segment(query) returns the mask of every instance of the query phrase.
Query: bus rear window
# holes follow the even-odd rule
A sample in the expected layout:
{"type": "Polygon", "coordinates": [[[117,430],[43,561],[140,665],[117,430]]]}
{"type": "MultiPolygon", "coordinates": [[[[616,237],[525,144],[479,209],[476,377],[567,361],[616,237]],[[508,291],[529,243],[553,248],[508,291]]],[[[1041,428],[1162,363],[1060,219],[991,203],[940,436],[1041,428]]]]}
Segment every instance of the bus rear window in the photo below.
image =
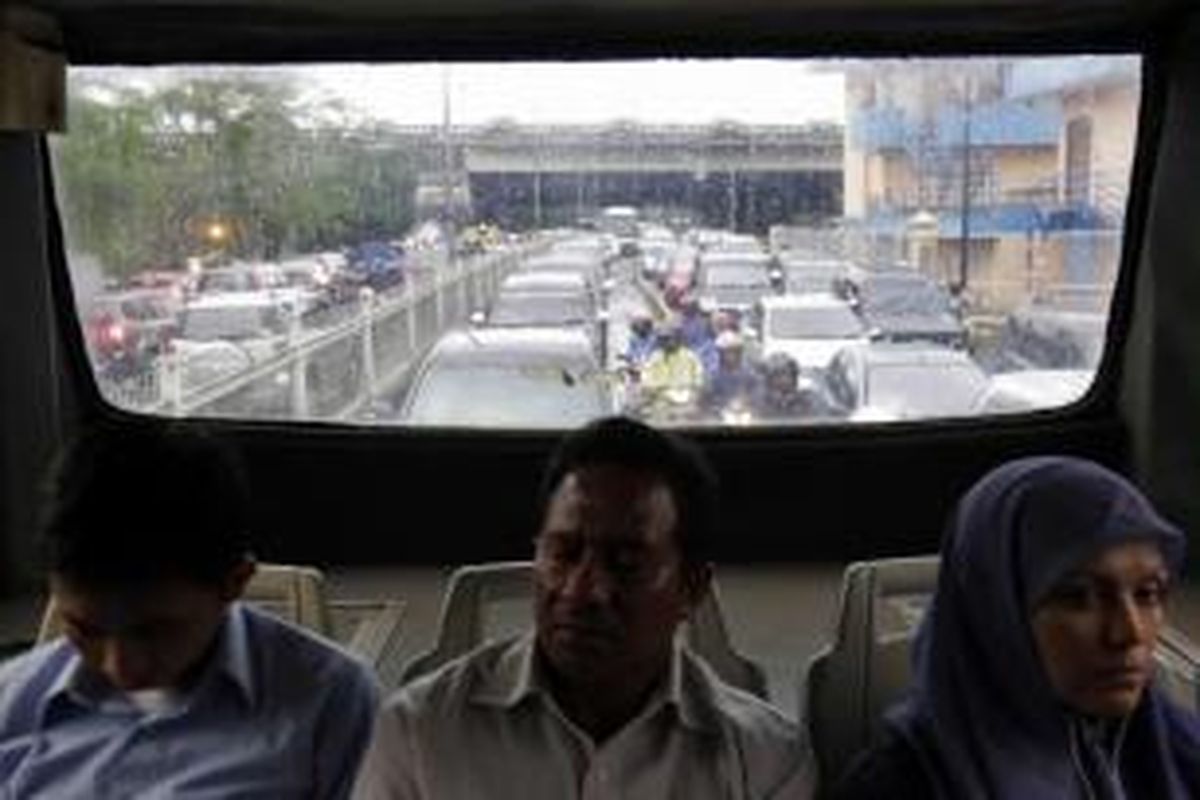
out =
{"type": "MultiPolygon", "coordinates": [[[[587,414],[626,413],[661,425],[722,426],[848,424],[1018,413],[1070,404],[1087,392],[1099,364],[1119,258],[1140,99],[1138,56],[834,60],[663,60],[659,61],[79,68],[69,74],[69,133],[52,140],[53,163],[81,329],[100,392],[110,404],[151,415],[280,419],[387,426],[554,427],[564,424],[554,402],[507,397],[521,415],[493,407],[489,393],[422,397],[452,350],[495,366],[529,358],[556,375],[586,374],[587,414]],[[847,322],[836,337],[800,320],[807,310],[847,322]],[[123,313],[132,296],[156,314],[123,313]],[[545,276],[506,282],[520,272],[545,276]]],[[[514,383],[523,392],[572,390],[557,381],[514,383]]]]}

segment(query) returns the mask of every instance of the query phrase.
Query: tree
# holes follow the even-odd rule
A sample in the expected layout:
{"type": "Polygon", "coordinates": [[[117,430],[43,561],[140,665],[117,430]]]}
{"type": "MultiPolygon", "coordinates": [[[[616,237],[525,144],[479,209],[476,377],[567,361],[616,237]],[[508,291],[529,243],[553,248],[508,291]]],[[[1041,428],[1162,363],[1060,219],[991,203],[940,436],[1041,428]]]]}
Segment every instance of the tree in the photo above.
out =
{"type": "Polygon", "coordinates": [[[95,255],[109,276],[126,277],[146,267],[180,267],[186,258],[219,248],[227,256],[251,260],[342,246],[358,239],[398,235],[412,226],[415,179],[414,155],[376,121],[354,123],[344,109],[303,99],[298,86],[290,80],[219,72],[211,77],[193,77],[148,89],[84,79],[71,81],[69,134],[55,142],[55,156],[69,241],[74,249],[95,255]],[[228,234],[216,242],[210,235],[215,222],[228,234]]]}

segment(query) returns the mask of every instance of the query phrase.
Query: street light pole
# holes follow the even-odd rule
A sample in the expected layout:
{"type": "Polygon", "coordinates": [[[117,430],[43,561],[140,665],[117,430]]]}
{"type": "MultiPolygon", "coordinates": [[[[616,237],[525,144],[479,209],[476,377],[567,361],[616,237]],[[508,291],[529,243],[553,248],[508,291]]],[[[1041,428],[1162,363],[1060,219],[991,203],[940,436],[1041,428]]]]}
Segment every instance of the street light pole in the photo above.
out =
{"type": "Polygon", "coordinates": [[[737,204],[737,174],[734,168],[731,167],[728,172],[727,195],[727,214],[728,212],[727,226],[730,231],[736,231],[738,211],[737,204]]]}
{"type": "Polygon", "coordinates": [[[448,261],[452,263],[456,260],[455,229],[452,218],[453,212],[453,189],[452,166],[453,156],[451,138],[451,107],[450,64],[443,64],[441,72],[442,84],[442,123],[441,127],[442,149],[442,208],[441,212],[443,228],[446,244],[446,253],[448,261]]]}
{"type": "Polygon", "coordinates": [[[971,119],[971,81],[969,76],[964,76],[963,89],[963,128],[960,238],[960,255],[957,294],[961,296],[967,287],[969,270],[970,200],[971,119]]]}

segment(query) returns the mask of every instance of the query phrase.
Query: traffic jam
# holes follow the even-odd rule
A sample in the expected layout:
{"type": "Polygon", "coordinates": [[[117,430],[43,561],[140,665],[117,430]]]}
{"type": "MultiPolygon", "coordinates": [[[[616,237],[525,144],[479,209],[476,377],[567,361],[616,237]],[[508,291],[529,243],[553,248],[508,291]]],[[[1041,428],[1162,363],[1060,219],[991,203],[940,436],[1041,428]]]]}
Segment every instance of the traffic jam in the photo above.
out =
{"type": "Polygon", "coordinates": [[[354,314],[366,293],[383,299],[432,281],[456,259],[478,259],[501,251],[517,255],[489,299],[444,325],[369,411],[372,424],[556,429],[615,412],[666,425],[735,425],[891,421],[1021,411],[1081,394],[1088,382],[1088,337],[1064,352],[1059,329],[1040,339],[1012,318],[984,343],[971,338],[968,310],[954,292],[903,262],[859,264],[803,242],[829,240],[780,229],[768,237],[638,219],[636,210],[617,208],[577,227],[507,236],[495,228],[459,241],[455,251],[415,247],[411,241],[367,242],[351,248],[272,263],[227,265],[176,273],[145,273],[122,289],[99,293],[85,314],[84,333],[102,387],[138,387],[172,357],[185,389],[245,373],[309,335],[328,329],[354,314]]]}

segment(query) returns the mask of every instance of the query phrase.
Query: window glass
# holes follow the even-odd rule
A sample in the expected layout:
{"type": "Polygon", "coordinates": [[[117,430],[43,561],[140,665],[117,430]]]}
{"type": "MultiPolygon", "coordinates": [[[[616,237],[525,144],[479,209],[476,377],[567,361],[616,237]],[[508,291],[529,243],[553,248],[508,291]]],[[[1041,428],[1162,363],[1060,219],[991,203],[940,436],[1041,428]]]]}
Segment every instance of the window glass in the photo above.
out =
{"type": "Polygon", "coordinates": [[[824,339],[829,338],[842,338],[859,336],[863,329],[861,321],[858,317],[847,305],[843,307],[785,308],[775,310],[770,314],[765,333],[768,336],[797,339],[802,338],[824,339]]]}
{"type": "MultiPolygon", "coordinates": [[[[1140,60],[1135,56],[832,60],[746,60],[80,68],[69,73],[69,133],[52,139],[54,169],[80,323],[100,391],[109,402],[141,413],[392,425],[566,427],[582,415],[623,412],[666,425],[720,425],[729,417],[706,392],[723,367],[796,375],[796,391],[816,391],[831,400],[784,424],[908,420],[1019,412],[1068,404],[1087,391],[1099,362],[1119,256],[1140,97],[1140,60]],[[588,379],[574,386],[517,372],[488,384],[447,366],[448,345],[479,348],[492,371],[532,349],[546,374],[574,375],[582,347],[588,379]],[[698,389],[694,370],[655,357],[677,339],[702,367],[698,389]],[[718,336],[740,333],[742,360],[716,358],[718,336]],[[830,366],[849,348],[859,375],[853,382],[830,366]],[[578,274],[580,280],[505,281],[535,272],[578,274]],[[799,311],[807,294],[836,299],[837,305],[799,311]]],[[[738,424],[780,424],[776,394],[738,398],[738,424]]]]}
{"type": "Polygon", "coordinates": [[[536,428],[575,427],[609,411],[603,388],[593,376],[553,367],[515,367],[498,365],[434,370],[412,392],[412,403],[406,411],[406,423],[418,425],[476,425],[484,427],[507,427],[536,428]]]}

